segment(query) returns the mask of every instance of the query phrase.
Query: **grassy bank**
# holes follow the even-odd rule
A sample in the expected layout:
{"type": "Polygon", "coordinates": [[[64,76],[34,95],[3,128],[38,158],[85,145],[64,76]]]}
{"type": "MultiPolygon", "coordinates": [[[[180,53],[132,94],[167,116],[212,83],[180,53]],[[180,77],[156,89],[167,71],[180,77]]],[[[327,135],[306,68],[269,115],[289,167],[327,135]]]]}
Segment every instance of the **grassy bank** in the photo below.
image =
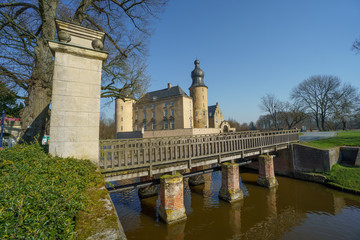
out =
{"type": "Polygon", "coordinates": [[[338,131],[337,136],[330,138],[312,141],[306,142],[302,142],[302,144],[312,147],[314,147],[322,149],[327,149],[335,147],[344,146],[360,146],[360,131],[345,131],[343,132],[339,132],[338,131]]]}
{"type": "Polygon", "coordinates": [[[337,186],[346,188],[358,191],[360,191],[360,168],[358,167],[347,167],[337,164],[335,164],[332,168],[330,172],[325,174],[329,182],[330,183],[337,186]]]}
{"type": "Polygon", "coordinates": [[[103,180],[96,171],[96,166],[87,160],[78,160],[70,158],[65,158],[53,157],[44,153],[43,149],[37,144],[31,145],[18,145],[14,148],[6,149],[0,151],[0,239],[76,239],[75,219],[81,210],[86,209],[91,201],[88,196],[87,189],[103,185],[103,180]]]}

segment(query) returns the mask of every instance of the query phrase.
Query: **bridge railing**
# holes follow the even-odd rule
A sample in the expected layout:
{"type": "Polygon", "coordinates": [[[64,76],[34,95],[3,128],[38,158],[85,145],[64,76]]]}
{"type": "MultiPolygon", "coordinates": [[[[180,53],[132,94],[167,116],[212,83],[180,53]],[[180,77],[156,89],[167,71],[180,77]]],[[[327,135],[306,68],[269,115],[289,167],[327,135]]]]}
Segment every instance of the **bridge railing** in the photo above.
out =
{"type": "Polygon", "coordinates": [[[100,155],[99,164],[101,171],[112,171],[130,169],[153,166],[170,163],[185,161],[189,159],[196,159],[214,156],[224,155],[248,150],[264,148],[286,143],[295,142],[299,140],[299,134],[298,130],[287,130],[285,131],[261,132],[241,132],[221,134],[202,135],[175,137],[140,139],[124,139],[104,140],[100,141],[100,155]]]}

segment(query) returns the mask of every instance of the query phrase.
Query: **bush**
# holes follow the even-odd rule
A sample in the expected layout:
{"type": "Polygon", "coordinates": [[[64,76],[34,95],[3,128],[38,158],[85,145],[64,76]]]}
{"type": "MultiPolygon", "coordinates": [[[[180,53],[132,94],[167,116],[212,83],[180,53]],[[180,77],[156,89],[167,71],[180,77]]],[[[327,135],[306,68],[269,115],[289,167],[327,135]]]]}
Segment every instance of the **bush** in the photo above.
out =
{"type": "Polygon", "coordinates": [[[0,239],[6,239],[10,238],[19,239],[73,239],[76,237],[75,232],[75,217],[79,210],[83,209],[86,202],[86,198],[84,192],[86,186],[96,178],[96,167],[89,160],[79,160],[68,158],[53,157],[45,153],[41,147],[37,143],[32,145],[17,145],[13,148],[0,150],[0,239]]]}
{"type": "Polygon", "coordinates": [[[338,186],[344,187],[350,189],[358,191],[360,191],[360,168],[358,167],[351,167],[343,166],[339,164],[335,164],[329,173],[327,173],[328,181],[338,186]]]}

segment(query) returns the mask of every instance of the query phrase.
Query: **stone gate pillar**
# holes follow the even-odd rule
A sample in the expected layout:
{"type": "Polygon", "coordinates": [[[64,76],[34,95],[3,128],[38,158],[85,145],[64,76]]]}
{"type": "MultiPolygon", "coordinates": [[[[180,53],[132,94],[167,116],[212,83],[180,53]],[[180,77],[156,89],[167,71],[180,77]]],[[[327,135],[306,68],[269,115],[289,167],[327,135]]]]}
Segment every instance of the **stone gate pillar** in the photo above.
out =
{"type": "Polygon", "coordinates": [[[160,197],[161,203],[159,209],[159,215],[166,223],[170,224],[184,220],[187,218],[185,212],[183,190],[183,176],[179,173],[175,175],[163,175],[160,179],[160,197]]]}
{"type": "Polygon", "coordinates": [[[259,175],[257,181],[258,184],[262,186],[264,186],[270,188],[274,187],[278,185],[278,183],[275,177],[273,161],[273,156],[271,155],[260,155],[258,159],[259,167],[259,175]]]}
{"type": "Polygon", "coordinates": [[[221,167],[222,177],[222,183],[219,194],[219,197],[224,200],[231,203],[239,200],[243,199],[243,193],[240,187],[239,186],[240,177],[239,170],[239,165],[235,163],[230,163],[226,162],[228,163],[223,163],[221,167]]]}
{"type": "Polygon", "coordinates": [[[99,129],[100,107],[101,75],[103,62],[107,57],[107,53],[102,51],[104,38],[105,33],[86,28],[78,25],[56,20],[58,35],[60,42],[53,41],[49,41],[49,45],[55,57],[54,68],[51,110],[50,129],[49,152],[54,155],[65,157],[71,157],[89,159],[95,163],[98,163],[99,151],[99,129]]]}

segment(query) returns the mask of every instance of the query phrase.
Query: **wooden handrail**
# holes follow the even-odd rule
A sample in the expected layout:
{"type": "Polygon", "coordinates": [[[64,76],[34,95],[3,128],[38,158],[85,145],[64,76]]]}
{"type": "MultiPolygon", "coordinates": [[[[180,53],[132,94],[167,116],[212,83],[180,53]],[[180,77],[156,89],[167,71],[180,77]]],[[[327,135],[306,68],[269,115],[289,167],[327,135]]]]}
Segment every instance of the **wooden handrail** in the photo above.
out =
{"type": "Polygon", "coordinates": [[[211,134],[190,136],[158,138],[138,139],[123,139],[101,140],[100,145],[99,165],[101,170],[107,172],[109,171],[122,170],[154,166],[163,164],[181,162],[190,159],[197,159],[209,157],[242,152],[254,149],[260,149],[264,148],[292,142],[297,142],[299,139],[299,130],[285,130],[283,131],[259,132],[248,131],[246,132],[240,132],[221,134],[211,134]]]}

